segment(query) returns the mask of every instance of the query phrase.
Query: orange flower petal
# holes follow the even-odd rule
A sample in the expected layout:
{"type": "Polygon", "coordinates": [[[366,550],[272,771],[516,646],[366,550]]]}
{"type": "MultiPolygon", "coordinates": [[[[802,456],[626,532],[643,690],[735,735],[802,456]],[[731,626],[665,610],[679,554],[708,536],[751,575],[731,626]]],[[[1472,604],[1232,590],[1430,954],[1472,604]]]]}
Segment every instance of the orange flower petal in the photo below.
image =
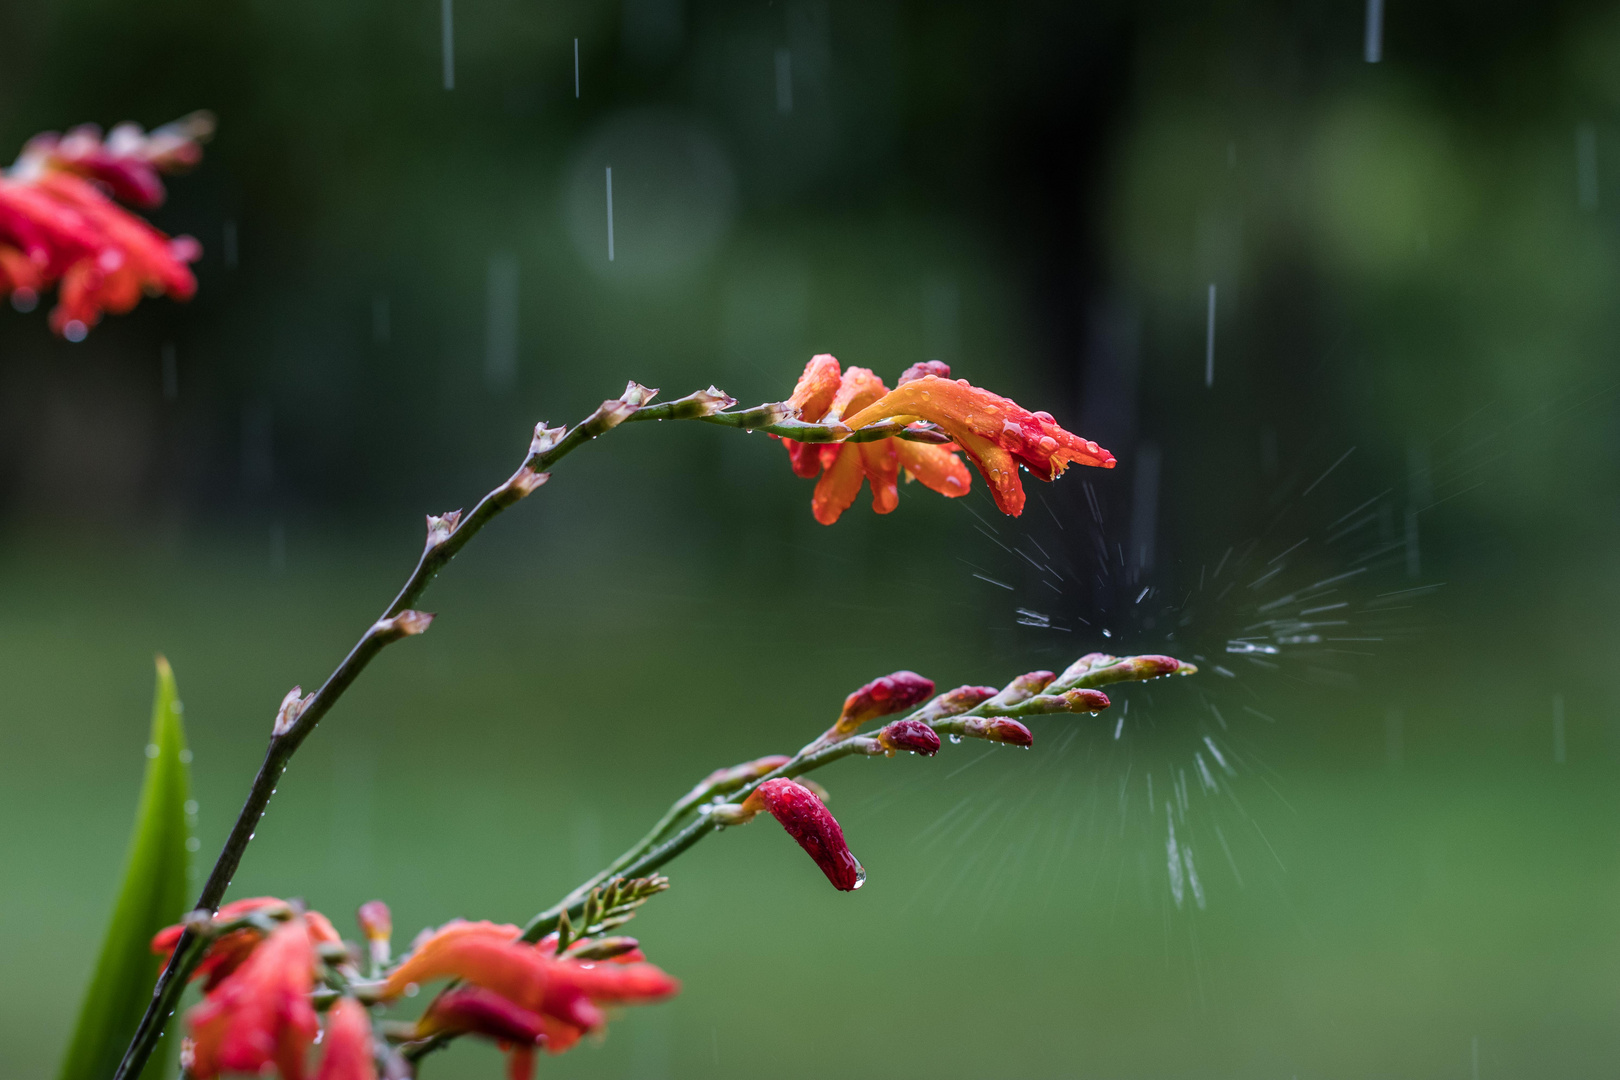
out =
{"type": "Polygon", "coordinates": [[[862,469],[870,483],[873,494],[873,510],[879,514],[887,514],[896,509],[899,501],[898,486],[899,465],[894,443],[898,440],[888,438],[857,444],[862,469]]]}
{"type": "Polygon", "coordinates": [[[954,433],[960,446],[986,480],[998,509],[1010,516],[1020,516],[1025,504],[1025,496],[1017,470],[1017,464],[1012,455],[994,442],[966,431],[954,433]]]}
{"type": "Polygon", "coordinates": [[[851,367],[845,370],[838,390],[829,408],[821,419],[824,423],[837,423],[847,414],[862,410],[883,398],[888,389],[875,373],[865,368],[851,367]]]}
{"type": "Polygon", "coordinates": [[[313,943],[303,918],[295,918],[279,926],[232,975],[223,981],[188,1017],[195,1046],[192,1073],[200,1080],[210,1080],[223,1071],[259,1074],[274,1063],[284,1080],[303,1080],[305,1055],[318,1029],[318,1021],[309,1000],[316,960],[313,943]]]}
{"type": "Polygon", "coordinates": [[[824,525],[832,525],[853,502],[858,494],[865,474],[862,466],[857,444],[838,445],[836,458],[819,480],[812,498],[812,509],[815,520],[824,525]]]}
{"type": "Polygon", "coordinates": [[[948,447],[897,439],[893,439],[900,465],[909,476],[932,490],[948,497],[957,497],[968,494],[971,474],[966,465],[948,447]]]}
{"type": "Polygon", "coordinates": [[[818,354],[808,363],[787,403],[796,410],[795,415],[801,420],[812,423],[819,421],[827,412],[839,388],[841,380],[839,361],[829,354],[818,354]]]}

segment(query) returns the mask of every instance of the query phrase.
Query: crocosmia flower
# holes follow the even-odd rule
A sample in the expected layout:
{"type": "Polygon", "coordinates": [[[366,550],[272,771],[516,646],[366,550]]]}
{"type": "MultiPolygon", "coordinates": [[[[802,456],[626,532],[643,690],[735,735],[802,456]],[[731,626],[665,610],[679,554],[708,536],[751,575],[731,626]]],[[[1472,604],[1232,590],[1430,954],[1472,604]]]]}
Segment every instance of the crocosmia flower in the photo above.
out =
{"type": "MultiPolygon", "coordinates": [[[[210,991],[246,960],[263,938],[263,933],[255,928],[247,927],[223,934],[213,940],[192,975],[191,979],[206,978],[205,991],[210,991]]],[[[255,912],[291,911],[286,901],[273,897],[253,897],[239,900],[223,905],[214,916],[216,922],[227,922],[255,912]]],[[[305,916],[310,934],[316,943],[335,943],[341,939],[330,923],[321,913],[310,911],[305,916]]],[[[153,938],[151,946],[153,952],[167,959],[171,957],[184,929],[183,925],[176,924],[159,931],[153,938]]]]}
{"type": "Polygon", "coordinates": [[[924,756],[932,756],[939,750],[941,743],[938,735],[930,725],[921,721],[908,719],[892,722],[879,731],[877,737],[879,744],[887,751],[907,751],[924,756]]]}
{"type": "Polygon", "coordinates": [[[441,978],[456,978],[493,992],[519,1008],[539,1016],[548,1052],[559,1053],[574,1045],[582,1035],[605,1025],[602,1005],[654,1002],[668,998],[678,991],[680,983],[649,962],[593,963],[555,954],[552,950],[517,940],[519,930],[512,925],[456,921],[421,939],[413,953],[391,973],[382,988],[382,997],[391,999],[405,992],[408,987],[441,978]]]}
{"type": "MultiPolygon", "coordinates": [[[[949,445],[936,445],[895,438],[885,438],[866,442],[817,444],[784,439],[795,474],[808,479],[821,476],[812,498],[812,513],[821,524],[833,524],[855,500],[864,482],[871,484],[874,511],[886,515],[898,506],[898,483],[901,473],[950,498],[966,494],[971,484],[968,471],[949,445]]],[[[823,353],[811,359],[788,402],[804,422],[832,424],[881,400],[889,388],[869,369],[853,367],[840,371],[837,359],[823,353]]],[[[908,376],[919,370],[949,369],[937,361],[907,369],[908,376]]]]}
{"type": "Polygon", "coordinates": [[[274,1066],[284,1080],[302,1080],[305,1074],[305,1057],[319,1026],[310,999],[316,962],[315,944],[305,919],[297,915],[273,931],[232,974],[226,978],[187,1016],[194,1045],[192,1073],[198,1080],[209,1080],[227,1071],[257,1075],[274,1066]]]}
{"type": "Polygon", "coordinates": [[[1110,468],[1116,463],[1112,453],[1061,428],[1048,413],[1028,411],[1012,401],[959,379],[954,381],[936,374],[926,374],[901,385],[859,411],[842,417],[842,423],[854,430],[888,419],[931,422],[942,428],[969,457],[989,485],[998,508],[1012,517],[1021,514],[1026,499],[1017,470],[1021,466],[1042,480],[1054,480],[1071,463],[1110,468]]]}
{"type": "Polygon", "coordinates": [[[323,1053],[316,1080],[376,1080],[376,1069],[373,1055],[371,1023],[365,1006],[351,997],[342,997],[327,1014],[327,1029],[323,1044],[323,1053]]]}
{"type": "Polygon", "coordinates": [[[50,318],[52,329],[71,340],[80,340],[105,312],[126,313],[145,295],[165,295],[184,301],[194,294],[197,283],[187,265],[201,256],[200,246],[191,237],[170,238],[119,206],[115,199],[148,208],[161,204],[165,192],[159,173],[181,171],[201,159],[201,144],[212,132],[213,120],[205,114],[197,114],[147,134],[133,124],[120,125],[104,140],[95,126],[78,127],[63,137],[48,132],[29,141],[14,165],[0,173],[0,295],[9,295],[18,310],[32,310],[44,288],[58,284],[58,303],[50,318]]]}

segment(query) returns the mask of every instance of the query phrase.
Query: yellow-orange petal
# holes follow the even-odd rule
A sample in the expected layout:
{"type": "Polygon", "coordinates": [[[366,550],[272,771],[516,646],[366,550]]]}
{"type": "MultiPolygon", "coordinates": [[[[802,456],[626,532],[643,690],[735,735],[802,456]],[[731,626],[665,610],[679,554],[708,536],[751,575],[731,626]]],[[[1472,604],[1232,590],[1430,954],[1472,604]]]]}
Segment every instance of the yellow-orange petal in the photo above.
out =
{"type": "Polygon", "coordinates": [[[858,367],[850,367],[844,371],[838,390],[829,408],[821,419],[824,423],[837,423],[846,415],[866,409],[883,398],[887,392],[887,387],[879,377],[869,369],[858,367]]]}
{"type": "Polygon", "coordinates": [[[1017,470],[1017,463],[1009,452],[994,442],[967,431],[955,433],[959,444],[986,480],[998,509],[1008,516],[1019,516],[1024,508],[1025,496],[1017,470]]]}
{"type": "Polygon", "coordinates": [[[948,497],[960,497],[970,491],[971,474],[966,464],[945,446],[921,443],[900,439],[893,439],[900,465],[911,477],[930,489],[948,497]]]}
{"type": "Polygon", "coordinates": [[[832,525],[854,501],[859,492],[864,476],[857,444],[846,444],[838,447],[836,459],[825,471],[818,482],[812,497],[812,509],[814,518],[823,525],[832,525]]]}
{"type": "Polygon", "coordinates": [[[801,375],[787,403],[795,409],[795,416],[806,422],[818,422],[827,411],[839,389],[841,378],[839,362],[831,354],[818,354],[811,359],[801,375]]]}
{"type": "Polygon", "coordinates": [[[870,483],[873,495],[873,510],[879,514],[887,514],[896,509],[899,501],[898,488],[899,463],[894,444],[898,440],[886,438],[870,442],[857,444],[863,471],[870,483]]]}

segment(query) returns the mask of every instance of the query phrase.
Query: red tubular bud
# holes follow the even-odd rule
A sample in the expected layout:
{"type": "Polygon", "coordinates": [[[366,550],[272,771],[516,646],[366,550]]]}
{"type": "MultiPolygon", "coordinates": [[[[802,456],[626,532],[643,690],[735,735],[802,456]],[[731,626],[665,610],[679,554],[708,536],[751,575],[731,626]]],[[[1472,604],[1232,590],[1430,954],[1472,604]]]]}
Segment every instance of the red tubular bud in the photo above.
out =
{"type": "Polygon", "coordinates": [[[838,734],[850,734],[868,720],[912,709],[926,701],[934,692],[934,682],[911,671],[899,671],[872,681],[848,696],[835,729],[838,734]]]}
{"type": "Polygon", "coordinates": [[[1066,692],[1062,696],[1069,704],[1069,711],[1082,711],[1097,712],[1109,707],[1111,702],[1107,695],[1100,691],[1092,689],[1078,689],[1066,692]]]}
{"type": "Polygon", "coordinates": [[[785,777],[763,783],[750,798],[758,796],[764,807],[817,864],[834,887],[842,891],[852,891],[864,885],[865,872],[846,844],[841,828],[819,799],[806,787],[785,777]]]}
{"type": "Polygon", "coordinates": [[[968,737],[978,738],[997,743],[1027,748],[1033,746],[1033,736],[1027,727],[1017,721],[1007,718],[972,718],[963,725],[962,734],[968,737]]]}
{"type": "Polygon", "coordinates": [[[1119,682],[1144,681],[1183,671],[1191,667],[1170,656],[1153,654],[1120,658],[1098,657],[1100,661],[1083,672],[1074,681],[1088,687],[1095,687],[1119,682]]]}
{"type": "Polygon", "coordinates": [[[418,1021],[415,1036],[419,1039],[442,1034],[475,1034],[508,1043],[531,1046],[543,1041],[543,1020],[540,1015],[514,1003],[496,992],[477,986],[462,986],[441,995],[418,1021]]]}
{"type": "Polygon", "coordinates": [[[931,726],[920,721],[907,719],[890,723],[878,732],[877,739],[886,750],[892,751],[903,750],[931,757],[940,749],[940,738],[931,726]]]}
{"type": "Polygon", "coordinates": [[[919,713],[917,719],[928,722],[954,716],[973,708],[996,694],[997,690],[993,687],[964,685],[937,697],[919,713]]]}
{"type": "Polygon", "coordinates": [[[357,911],[357,922],[368,941],[387,940],[391,937],[392,927],[390,908],[383,901],[374,900],[362,904],[357,911]]]}

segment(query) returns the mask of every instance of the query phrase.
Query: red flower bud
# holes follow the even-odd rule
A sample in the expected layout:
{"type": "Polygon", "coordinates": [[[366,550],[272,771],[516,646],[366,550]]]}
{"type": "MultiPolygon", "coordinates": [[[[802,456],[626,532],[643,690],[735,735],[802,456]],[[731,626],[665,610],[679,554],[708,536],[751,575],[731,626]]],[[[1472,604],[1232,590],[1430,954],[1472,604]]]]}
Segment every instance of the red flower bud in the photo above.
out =
{"type": "Polygon", "coordinates": [[[911,671],[899,671],[872,681],[848,696],[834,731],[840,734],[851,734],[868,720],[915,708],[934,694],[934,682],[911,671]]]}
{"type": "Polygon", "coordinates": [[[386,940],[390,938],[392,929],[390,908],[383,901],[374,900],[361,905],[357,913],[357,922],[368,940],[386,940]]]}
{"type": "Polygon", "coordinates": [[[878,732],[877,740],[888,751],[904,750],[931,757],[940,749],[940,738],[931,726],[920,721],[907,719],[890,723],[878,732]]]}
{"type": "Polygon", "coordinates": [[[962,734],[969,737],[978,738],[997,743],[1027,748],[1033,745],[1033,736],[1027,727],[1017,721],[1007,718],[972,718],[965,722],[962,729],[962,734]]]}
{"type": "Polygon", "coordinates": [[[948,364],[935,360],[916,363],[905,369],[897,381],[897,386],[931,375],[941,378],[950,378],[950,368],[948,364]]]}
{"type": "Polygon", "coordinates": [[[918,719],[929,722],[957,715],[973,708],[996,694],[997,690],[993,687],[964,685],[937,697],[918,714],[918,719]]]}
{"type": "Polygon", "coordinates": [[[1060,685],[1082,684],[1087,687],[1095,687],[1119,682],[1144,681],[1179,672],[1194,673],[1196,668],[1169,656],[1154,654],[1117,658],[1103,654],[1089,654],[1079,660],[1066,671],[1060,685]]]}
{"type": "Polygon", "coordinates": [[[1092,689],[1072,689],[1059,694],[1041,694],[1031,698],[1014,709],[1020,716],[1038,713],[1082,712],[1098,712],[1109,707],[1111,703],[1107,695],[1101,691],[1092,689]]]}
{"type": "Polygon", "coordinates": [[[823,804],[808,788],[790,779],[781,778],[764,782],[750,796],[748,802],[758,801],[784,828],[817,864],[834,887],[842,891],[852,891],[864,885],[865,871],[847,846],[840,826],[823,804]]]}

